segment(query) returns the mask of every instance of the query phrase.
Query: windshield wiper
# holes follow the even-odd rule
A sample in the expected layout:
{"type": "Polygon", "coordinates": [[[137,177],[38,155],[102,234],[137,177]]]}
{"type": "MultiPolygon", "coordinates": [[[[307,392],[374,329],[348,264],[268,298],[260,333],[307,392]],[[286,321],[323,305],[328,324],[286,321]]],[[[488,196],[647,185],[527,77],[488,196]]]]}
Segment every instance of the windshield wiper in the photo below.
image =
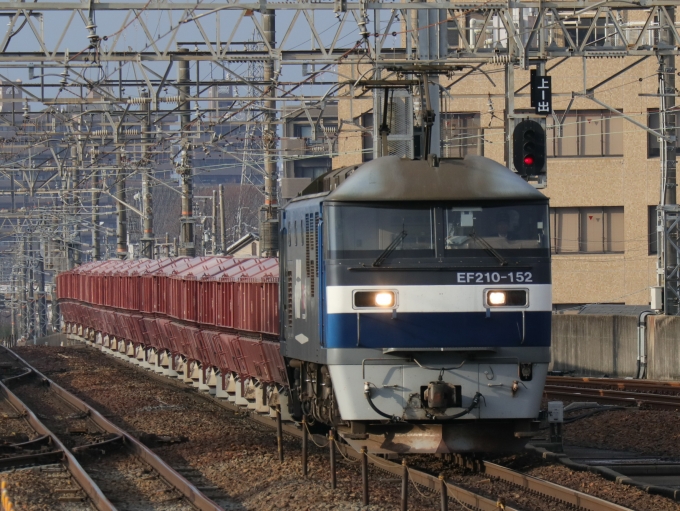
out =
{"type": "Polygon", "coordinates": [[[373,267],[379,267],[384,261],[396,248],[399,243],[407,236],[407,232],[403,229],[400,234],[389,244],[372,264],[373,267]]]}
{"type": "Polygon", "coordinates": [[[479,237],[473,230],[468,237],[472,239],[481,243],[490,253],[496,257],[502,266],[506,266],[508,264],[506,259],[501,255],[484,239],[479,237]]]}

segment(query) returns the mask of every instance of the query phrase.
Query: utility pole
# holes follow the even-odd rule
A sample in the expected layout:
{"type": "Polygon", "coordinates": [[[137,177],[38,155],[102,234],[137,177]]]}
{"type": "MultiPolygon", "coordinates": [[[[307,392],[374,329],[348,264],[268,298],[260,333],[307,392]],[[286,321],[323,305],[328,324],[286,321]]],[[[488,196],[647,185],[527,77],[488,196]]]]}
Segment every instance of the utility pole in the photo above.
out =
{"type": "Polygon", "coordinates": [[[15,193],[15,181],[13,172],[10,172],[10,176],[11,204],[11,212],[14,213],[16,212],[15,193]]]}
{"type": "MultiPolygon", "coordinates": [[[[277,171],[275,146],[276,142],[276,100],[276,84],[279,75],[275,72],[273,58],[264,61],[263,72],[263,78],[268,88],[265,95],[268,99],[264,101],[264,114],[263,141],[265,152],[265,169],[264,188],[265,202],[260,211],[259,226],[261,245],[261,253],[266,257],[275,257],[278,252],[278,222],[277,199],[277,171]]],[[[275,11],[264,9],[262,13],[264,36],[272,51],[275,47],[275,11]]]]}
{"type": "Polygon", "coordinates": [[[33,260],[33,233],[29,230],[25,239],[24,237],[24,251],[26,259],[26,281],[27,287],[26,310],[26,332],[27,342],[32,336],[35,344],[35,303],[34,288],[35,276],[33,260]]]}
{"type": "Polygon", "coordinates": [[[217,230],[218,226],[217,217],[217,213],[218,209],[217,204],[217,190],[212,190],[212,211],[211,236],[212,250],[212,254],[215,255],[219,252],[217,245],[217,230]]]}
{"type": "MultiPolygon", "coordinates": [[[[660,141],[660,158],[662,174],[661,206],[659,212],[662,216],[659,220],[663,227],[663,242],[659,248],[662,252],[661,263],[662,267],[658,271],[659,277],[663,277],[663,281],[658,283],[664,286],[664,314],[669,315],[678,315],[680,311],[680,277],[678,273],[679,255],[676,247],[679,231],[677,223],[680,212],[677,203],[676,189],[677,185],[676,170],[677,143],[676,139],[675,84],[675,57],[671,54],[659,55],[659,68],[660,124],[661,132],[664,136],[660,141]]],[[[668,24],[661,32],[661,38],[666,47],[673,47],[675,43],[673,26],[675,21],[675,8],[667,7],[668,24]]]]}
{"type": "Polygon", "coordinates": [[[93,147],[92,154],[92,164],[93,168],[92,175],[92,189],[93,189],[91,197],[92,203],[92,214],[91,218],[92,222],[92,261],[98,261],[101,259],[101,250],[99,230],[100,215],[99,214],[99,205],[101,193],[99,190],[101,185],[100,180],[100,169],[96,167],[97,149],[93,147]]]}
{"type": "Polygon", "coordinates": [[[128,255],[127,236],[127,208],[125,204],[126,198],[126,170],[124,167],[121,153],[124,146],[121,142],[123,121],[121,119],[121,128],[118,133],[118,145],[116,153],[116,182],[115,191],[117,215],[117,245],[116,254],[118,259],[126,259],[128,255]]]}
{"type": "Polygon", "coordinates": [[[219,206],[220,212],[219,211],[220,240],[220,253],[225,254],[227,245],[226,240],[225,210],[225,202],[224,185],[220,184],[219,187],[219,206]]]}
{"type": "Polygon", "coordinates": [[[27,298],[26,288],[27,282],[27,267],[25,239],[25,234],[20,230],[19,237],[19,245],[18,249],[19,257],[19,326],[18,336],[21,338],[27,338],[27,331],[26,327],[27,321],[26,298],[27,298]]]}
{"type": "MultiPolygon", "coordinates": [[[[505,136],[504,153],[505,165],[510,168],[512,166],[511,157],[512,135],[514,123],[514,93],[515,89],[514,80],[514,67],[513,58],[515,47],[513,39],[509,36],[507,40],[509,61],[505,63],[505,136]]],[[[522,9],[519,9],[520,23],[522,18],[522,9]]]]}
{"type": "Polygon", "coordinates": [[[16,294],[17,290],[16,283],[16,273],[15,268],[13,265],[11,276],[11,285],[10,289],[11,293],[10,303],[11,305],[10,309],[11,315],[11,337],[10,346],[12,347],[16,345],[17,333],[17,323],[16,325],[17,317],[16,311],[17,303],[16,294]]]}
{"type": "Polygon", "coordinates": [[[41,338],[47,335],[47,314],[46,303],[45,280],[45,273],[43,252],[45,245],[41,239],[36,253],[35,264],[36,279],[38,287],[36,302],[37,307],[36,330],[37,337],[41,338]]]}
{"type": "Polygon", "coordinates": [[[53,282],[51,289],[51,293],[52,315],[51,320],[53,331],[58,332],[60,331],[60,324],[59,317],[60,313],[59,308],[57,296],[56,282],[53,282]]]}
{"type": "MultiPolygon", "coordinates": [[[[83,147],[80,133],[78,134],[75,146],[71,146],[71,153],[73,165],[71,169],[71,223],[73,231],[71,237],[73,245],[73,256],[74,266],[79,266],[82,262],[82,249],[80,227],[80,220],[81,198],[78,189],[80,181],[80,171],[83,163],[82,152],[83,147]]],[[[31,242],[31,253],[33,252],[32,241],[31,242]]]]}
{"type": "Polygon", "coordinates": [[[148,91],[144,91],[141,96],[145,100],[144,105],[145,111],[144,122],[142,128],[143,164],[142,187],[142,202],[143,224],[143,231],[141,241],[141,257],[152,259],[154,255],[153,213],[152,200],[151,173],[151,159],[150,154],[151,132],[151,104],[148,91]]]}
{"type": "MultiPolygon", "coordinates": [[[[195,257],[193,205],[193,181],[191,164],[190,117],[190,102],[186,100],[190,95],[190,77],[188,60],[181,60],[178,64],[178,84],[180,100],[179,110],[180,114],[180,127],[182,134],[182,148],[181,161],[178,171],[182,180],[182,209],[179,251],[179,256],[195,257]]],[[[177,53],[188,53],[188,49],[180,48],[177,53]]]]}

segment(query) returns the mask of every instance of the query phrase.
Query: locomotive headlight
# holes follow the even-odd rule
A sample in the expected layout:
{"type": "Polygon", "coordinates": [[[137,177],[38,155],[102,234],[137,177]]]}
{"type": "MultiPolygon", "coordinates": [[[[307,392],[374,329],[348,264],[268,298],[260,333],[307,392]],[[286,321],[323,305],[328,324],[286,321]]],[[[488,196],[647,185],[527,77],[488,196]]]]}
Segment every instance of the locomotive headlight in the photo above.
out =
{"type": "Polygon", "coordinates": [[[379,292],[375,294],[375,305],[381,307],[391,307],[394,305],[395,301],[394,293],[390,292],[379,292]]]}
{"type": "Polygon", "coordinates": [[[485,292],[485,307],[526,307],[528,304],[528,289],[487,289],[485,292]]]}
{"type": "Polygon", "coordinates": [[[506,302],[506,293],[502,291],[490,291],[487,296],[488,304],[497,306],[500,305],[504,305],[506,302]]]}
{"type": "Polygon", "coordinates": [[[397,303],[397,295],[396,291],[385,290],[371,291],[355,291],[353,297],[354,307],[359,309],[364,308],[374,308],[396,309],[397,303]]]}

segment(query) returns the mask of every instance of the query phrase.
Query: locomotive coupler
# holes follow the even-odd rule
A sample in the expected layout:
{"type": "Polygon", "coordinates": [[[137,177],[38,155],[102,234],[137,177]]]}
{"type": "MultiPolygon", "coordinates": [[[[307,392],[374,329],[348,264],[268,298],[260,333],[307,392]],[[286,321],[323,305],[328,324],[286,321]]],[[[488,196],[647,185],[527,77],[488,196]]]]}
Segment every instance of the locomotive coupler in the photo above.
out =
{"type": "Polygon", "coordinates": [[[451,399],[453,390],[446,383],[439,381],[434,382],[430,382],[425,393],[425,399],[427,402],[429,408],[447,408],[447,404],[451,399]]]}

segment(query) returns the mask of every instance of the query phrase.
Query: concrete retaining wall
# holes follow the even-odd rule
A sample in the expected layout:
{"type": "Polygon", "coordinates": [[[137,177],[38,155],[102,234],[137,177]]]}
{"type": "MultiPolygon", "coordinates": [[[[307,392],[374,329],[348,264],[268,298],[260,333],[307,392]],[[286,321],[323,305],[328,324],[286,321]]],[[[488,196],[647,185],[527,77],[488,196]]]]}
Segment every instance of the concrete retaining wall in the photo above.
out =
{"type": "MultiPolygon", "coordinates": [[[[636,373],[637,353],[637,326],[638,318],[634,316],[588,315],[553,315],[552,328],[551,370],[562,371],[571,371],[574,375],[587,376],[634,377],[636,373]]],[[[657,380],[680,380],[680,317],[670,316],[651,316],[647,316],[647,378],[657,380]]]]}
{"type": "Polygon", "coordinates": [[[637,353],[637,318],[633,316],[587,315],[552,315],[552,355],[551,370],[562,371],[573,371],[575,375],[587,376],[633,377],[636,373],[637,353]]]}
{"type": "Polygon", "coordinates": [[[680,317],[674,316],[651,316],[647,318],[648,332],[647,338],[648,364],[647,379],[667,380],[671,379],[676,380],[680,379],[680,317]]]}

